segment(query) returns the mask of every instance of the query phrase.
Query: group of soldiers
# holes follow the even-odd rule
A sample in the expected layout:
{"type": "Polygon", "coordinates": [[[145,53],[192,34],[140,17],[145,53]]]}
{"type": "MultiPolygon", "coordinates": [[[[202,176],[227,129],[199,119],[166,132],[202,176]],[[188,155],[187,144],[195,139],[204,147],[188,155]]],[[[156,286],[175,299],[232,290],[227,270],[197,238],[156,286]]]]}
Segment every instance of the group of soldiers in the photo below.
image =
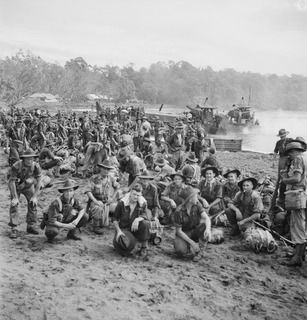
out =
{"type": "Polygon", "coordinates": [[[123,255],[134,253],[147,259],[150,243],[160,243],[163,233],[175,228],[174,249],[179,256],[191,256],[195,262],[201,258],[207,242],[222,242],[223,236],[215,232],[214,225],[231,227],[230,236],[237,236],[258,224],[267,228],[288,223],[292,242],[295,248],[288,265],[300,266],[305,257],[306,239],[306,165],[302,155],[306,150],[306,144],[303,138],[289,139],[287,130],[281,129],[279,133],[280,138],[274,151],[279,157],[279,163],[277,188],[268,181],[260,182],[255,177],[243,176],[238,168],[223,169],[216,156],[214,146],[207,143],[205,131],[198,120],[178,119],[172,124],[163,123],[159,118],[149,119],[142,112],[133,117],[128,110],[122,109],[113,113],[98,113],[94,119],[88,112],[78,117],[75,113],[64,114],[60,112],[52,117],[48,112],[34,110],[29,112],[18,110],[1,116],[4,138],[3,146],[8,155],[9,166],[8,183],[11,197],[10,212],[10,238],[18,238],[19,210],[19,198],[22,193],[27,201],[27,233],[39,234],[37,206],[41,189],[52,185],[55,179],[65,178],[58,190],[60,195],[50,203],[40,224],[49,242],[54,242],[61,229],[67,229],[67,239],[80,240],[79,229],[89,224],[92,231],[99,236],[112,222],[115,229],[113,243],[116,250],[123,255]],[[79,202],[77,178],[89,179],[85,192],[89,200],[84,204],[79,202]],[[277,200],[273,197],[277,190],[277,200]]]}

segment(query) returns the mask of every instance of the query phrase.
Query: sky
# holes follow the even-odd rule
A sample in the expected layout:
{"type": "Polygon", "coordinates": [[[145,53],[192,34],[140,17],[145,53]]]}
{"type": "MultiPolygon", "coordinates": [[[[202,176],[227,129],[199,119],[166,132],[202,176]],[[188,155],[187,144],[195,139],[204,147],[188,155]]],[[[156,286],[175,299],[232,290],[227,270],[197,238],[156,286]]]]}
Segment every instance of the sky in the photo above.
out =
{"type": "Polygon", "coordinates": [[[307,76],[307,0],[85,0],[0,0],[0,58],[13,55],[20,49],[28,50],[48,61],[63,64],[70,59],[81,56],[91,65],[116,65],[123,66],[133,63],[137,69],[161,61],[186,61],[197,67],[211,66],[214,70],[232,68],[238,71],[251,71],[265,74],[274,73],[281,75],[301,74],[307,76]]]}

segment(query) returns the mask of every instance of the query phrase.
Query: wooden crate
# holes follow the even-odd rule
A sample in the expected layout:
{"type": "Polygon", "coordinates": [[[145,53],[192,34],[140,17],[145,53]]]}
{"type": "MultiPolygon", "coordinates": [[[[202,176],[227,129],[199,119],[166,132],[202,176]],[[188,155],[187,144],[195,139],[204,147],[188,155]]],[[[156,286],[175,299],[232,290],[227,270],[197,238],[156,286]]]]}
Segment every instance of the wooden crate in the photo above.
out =
{"type": "Polygon", "coordinates": [[[233,139],[215,138],[207,139],[207,142],[208,140],[210,146],[215,146],[216,150],[221,151],[229,151],[234,152],[243,150],[242,149],[242,139],[233,139]]]}

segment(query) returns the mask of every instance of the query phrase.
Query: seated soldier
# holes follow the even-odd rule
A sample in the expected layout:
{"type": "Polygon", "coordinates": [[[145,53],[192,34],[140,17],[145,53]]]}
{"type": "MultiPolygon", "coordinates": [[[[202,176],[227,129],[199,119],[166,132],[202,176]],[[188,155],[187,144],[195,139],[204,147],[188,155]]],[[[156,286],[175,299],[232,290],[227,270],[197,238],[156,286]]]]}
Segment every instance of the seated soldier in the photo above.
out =
{"type": "Polygon", "coordinates": [[[193,254],[193,259],[197,261],[201,257],[200,252],[200,248],[198,242],[202,240],[206,241],[210,240],[211,234],[211,222],[209,217],[206,213],[205,210],[199,202],[198,197],[199,190],[191,187],[187,187],[180,192],[179,196],[183,199],[183,203],[177,207],[173,217],[175,228],[176,226],[176,236],[174,244],[177,254],[183,256],[187,255],[189,252],[193,254]]]}
{"type": "Polygon", "coordinates": [[[79,187],[72,179],[67,179],[64,183],[62,187],[57,190],[63,194],[58,198],[52,202],[47,211],[44,215],[44,219],[40,227],[43,229],[45,228],[45,234],[49,242],[52,242],[57,235],[58,235],[61,228],[69,230],[67,234],[67,239],[78,240],[82,239],[76,235],[76,229],[86,225],[88,220],[88,216],[78,200],[75,195],[75,190],[79,187]]]}
{"type": "Polygon", "coordinates": [[[117,157],[120,164],[120,170],[121,172],[125,172],[129,174],[128,183],[130,186],[135,179],[135,178],[143,173],[143,171],[146,171],[146,167],[142,159],[132,154],[131,150],[126,148],[122,148],[124,149],[121,149],[117,157]]]}
{"type": "Polygon", "coordinates": [[[162,154],[157,154],[157,158],[154,160],[155,170],[156,171],[158,172],[157,176],[155,178],[156,181],[167,181],[167,179],[171,174],[175,173],[175,172],[174,168],[169,165],[168,161],[165,160],[162,154]]]}
{"type": "Polygon", "coordinates": [[[145,199],[147,203],[147,204],[146,210],[150,211],[146,215],[151,218],[153,220],[158,219],[161,214],[161,208],[159,200],[159,196],[157,187],[153,182],[154,176],[151,176],[147,173],[138,177],[137,181],[141,184],[143,189],[143,193],[142,194],[145,199]]]}
{"type": "Polygon", "coordinates": [[[85,191],[89,198],[87,206],[87,211],[89,215],[89,218],[93,220],[93,229],[94,233],[99,234],[103,234],[102,227],[109,226],[109,215],[110,205],[115,204],[116,202],[117,191],[119,188],[119,184],[111,173],[114,168],[111,164],[109,160],[104,160],[103,164],[98,164],[98,167],[100,167],[100,173],[91,177],[90,181],[91,185],[90,191],[85,191]]]}
{"type": "Polygon", "coordinates": [[[10,220],[9,225],[11,228],[10,238],[17,238],[17,227],[19,223],[19,199],[21,194],[23,194],[27,201],[27,215],[26,219],[27,225],[27,233],[38,234],[39,232],[36,225],[37,221],[37,199],[41,185],[41,169],[38,163],[33,160],[39,156],[31,149],[27,149],[20,157],[21,159],[14,163],[11,168],[8,183],[11,197],[10,214],[10,220]]]}
{"type": "Polygon", "coordinates": [[[225,211],[229,222],[232,228],[231,235],[236,235],[240,233],[240,230],[245,231],[248,227],[252,225],[252,220],[259,221],[263,210],[263,204],[259,193],[255,190],[257,186],[257,180],[251,177],[247,177],[238,183],[241,191],[237,193],[234,199],[228,203],[228,209],[225,211]]]}
{"type": "Polygon", "coordinates": [[[170,221],[170,217],[172,213],[182,201],[182,200],[179,195],[184,188],[186,187],[185,182],[184,184],[185,179],[181,171],[178,171],[170,175],[172,181],[161,194],[161,206],[164,213],[164,217],[162,220],[162,224],[168,224],[170,221]]]}
{"type": "Polygon", "coordinates": [[[185,160],[185,163],[182,169],[183,173],[184,172],[186,167],[191,168],[193,169],[193,173],[192,180],[197,181],[197,183],[199,183],[201,175],[201,171],[200,167],[197,162],[198,162],[198,159],[196,158],[194,153],[190,152],[185,160]]]}
{"type": "Polygon", "coordinates": [[[208,151],[209,151],[209,155],[205,158],[201,165],[201,168],[206,168],[204,167],[210,166],[218,168],[220,168],[220,164],[216,157],[215,152],[216,154],[216,149],[214,147],[210,147],[208,151]]]}
{"type": "Polygon", "coordinates": [[[223,176],[227,179],[226,183],[223,185],[222,190],[224,204],[226,208],[228,207],[228,203],[232,201],[237,193],[241,190],[240,189],[238,185],[238,179],[241,174],[239,170],[230,168],[227,171],[223,176]]]}
{"type": "Polygon", "coordinates": [[[130,253],[125,250],[130,247],[129,252],[133,249],[129,245],[125,246],[121,246],[120,238],[124,237],[124,238],[137,240],[141,242],[141,247],[139,253],[143,258],[147,257],[148,251],[148,241],[151,237],[150,232],[150,222],[146,214],[146,203],[140,204],[139,200],[142,195],[142,186],[136,183],[132,188],[129,194],[128,194],[118,202],[114,214],[114,225],[116,230],[114,242],[113,243],[115,247],[121,254],[125,254],[130,253]],[[127,232],[131,236],[129,237],[126,236],[127,232]],[[132,238],[130,233],[132,233],[132,238]]]}
{"type": "Polygon", "coordinates": [[[56,167],[55,173],[55,177],[58,177],[60,172],[60,165],[62,162],[62,158],[54,155],[53,151],[52,153],[52,149],[53,143],[49,140],[47,140],[44,146],[39,155],[39,160],[41,167],[43,170],[47,170],[56,167]]]}
{"type": "Polygon", "coordinates": [[[207,167],[202,170],[202,176],[206,178],[200,181],[199,186],[200,192],[200,196],[207,201],[209,205],[208,210],[209,215],[214,215],[223,210],[222,197],[222,185],[216,178],[219,174],[218,168],[214,167],[207,167]]]}

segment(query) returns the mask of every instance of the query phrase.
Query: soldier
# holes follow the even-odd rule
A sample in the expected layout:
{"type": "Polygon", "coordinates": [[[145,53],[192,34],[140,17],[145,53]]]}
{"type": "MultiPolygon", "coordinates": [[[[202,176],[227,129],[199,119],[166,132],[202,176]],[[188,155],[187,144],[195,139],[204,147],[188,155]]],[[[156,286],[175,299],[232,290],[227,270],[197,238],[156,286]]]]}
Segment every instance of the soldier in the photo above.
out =
{"type": "Polygon", "coordinates": [[[185,126],[181,120],[175,127],[175,133],[171,135],[168,141],[169,150],[172,154],[172,162],[175,168],[175,170],[178,170],[181,166],[183,162],[184,150],[185,149],[184,130],[185,126]]]}
{"type": "Polygon", "coordinates": [[[306,162],[305,162],[302,154],[306,151],[304,144],[303,144],[297,140],[288,143],[285,150],[289,158],[290,162],[287,171],[281,173],[281,180],[286,186],[287,192],[286,190],[285,205],[286,209],[291,210],[290,221],[290,227],[291,239],[295,246],[294,255],[288,264],[290,266],[302,266],[302,260],[305,259],[306,239],[307,238],[306,231],[306,193],[305,195],[306,187],[306,162]],[[294,201],[290,201],[292,197],[294,201]]]}
{"type": "Polygon", "coordinates": [[[88,220],[88,216],[78,200],[75,195],[75,190],[79,187],[76,182],[68,178],[64,183],[62,187],[57,190],[63,195],[52,202],[47,211],[44,215],[44,219],[41,225],[42,230],[46,225],[45,234],[49,242],[53,242],[54,238],[58,235],[61,228],[69,230],[67,234],[67,239],[78,240],[82,239],[76,235],[76,229],[86,225],[88,220]]]}
{"type": "Polygon", "coordinates": [[[131,241],[135,244],[136,240],[141,241],[141,247],[139,253],[142,258],[147,258],[148,252],[148,241],[151,237],[150,232],[150,223],[146,214],[146,208],[145,204],[141,204],[139,200],[142,195],[142,188],[140,184],[136,183],[132,188],[129,194],[128,194],[118,202],[114,215],[115,237],[113,243],[115,248],[122,254],[128,254],[127,249],[132,250],[134,246],[129,244],[123,247],[121,239],[123,238],[127,240],[131,239],[131,241]]]}
{"type": "Polygon", "coordinates": [[[33,234],[38,234],[39,232],[36,225],[37,221],[37,199],[41,185],[41,169],[38,163],[33,160],[39,156],[31,149],[27,149],[21,157],[21,160],[15,162],[11,169],[8,183],[11,197],[10,216],[10,221],[9,225],[11,228],[10,238],[17,238],[17,226],[19,222],[19,198],[22,193],[26,198],[28,206],[26,219],[27,225],[27,232],[33,234]]]}
{"type": "Polygon", "coordinates": [[[110,205],[115,202],[116,191],[117,191],[119,187],[119,183],[115,180],[114,176],[109,173],[116,168],[111,165],[110,160],[104,160],[103,163],[97,165],[100,167],[100,173],[91,177],[90,181],[91,185],[90,191],[85,192],[89,197],[87,208],[90,217],[93,221],[93,229],[94,233],[99,234],[103,234],[102,227],[109,225],[109,213],[110,205]]]}

